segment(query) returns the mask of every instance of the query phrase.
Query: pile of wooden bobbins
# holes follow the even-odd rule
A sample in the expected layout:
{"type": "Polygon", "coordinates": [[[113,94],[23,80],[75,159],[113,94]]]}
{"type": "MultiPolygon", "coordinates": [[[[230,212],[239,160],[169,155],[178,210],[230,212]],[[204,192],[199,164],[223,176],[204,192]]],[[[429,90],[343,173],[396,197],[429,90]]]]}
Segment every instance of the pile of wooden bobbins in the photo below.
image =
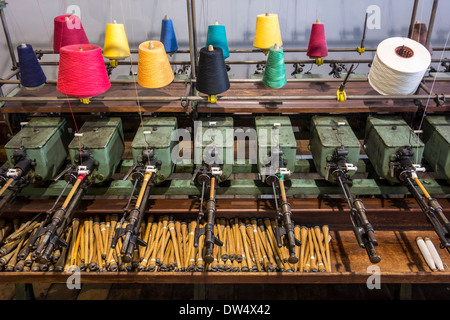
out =
{"type": "MultiPolygon", "coordinates": [[[[208,264],[203,260],[204,236],[200,236],[198,246],[194,247],[194,236],[197,225],[197,220],[176,220],[169,216],[162,216],[157,219],[151,214],[141,224],[141,237],[148,246],[136,246],[132,260],[124,263],[120,253],[122,241],[120,238],[115,249],[110,248],[116,228],[120,227],[119,215],[105,215],[103,220],[97,216],[81,219],[75,218],[64,235],[64,239],[70,246],[55,250],[49,262],[44,264],[39,263],[33,255],[34,248],[29,248],[28,244],[31,237],[40,225],[42,221],[22,221],[18,218],[8,221],[0,218],[0,271],[66,271],[74,265],[87,272],[103,271],[192,272],[210,271],[215,272],[256,272],[260,271],[275,272],[331,272],[330,253],[330,245],[331,237],[327,226],[315,226],[310,228],[298,225],[294,227],[295,237],[300,240],[302,245],[295,248],[299,262],[291,265],[287,260],[289,255],[287,246],[278,247],[275,234],[275,220],[266,218],[233,219],[217,218],[214,228],[215,236],[223,242],[223,246],[214,246],[214,261],[208,264]]],[[[204,227],[204,223],[200,221],[200,227],[204,227]]]]}

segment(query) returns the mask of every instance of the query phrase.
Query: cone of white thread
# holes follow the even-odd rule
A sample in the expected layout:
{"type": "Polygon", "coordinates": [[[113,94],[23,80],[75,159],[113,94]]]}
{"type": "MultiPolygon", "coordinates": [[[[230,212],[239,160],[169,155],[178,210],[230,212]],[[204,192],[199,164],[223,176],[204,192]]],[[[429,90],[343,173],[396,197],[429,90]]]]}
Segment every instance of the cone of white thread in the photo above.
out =
{"type": "Polygon", "coordinates": [[[431,62],[431,56],[428,50],[420,43],[408,38],[394,37],[383,40],[377,47],[376,53],[368,76],[369,83],[375,91],[383,95],[409,95],[415,93],[421,81],[431,62]]]}

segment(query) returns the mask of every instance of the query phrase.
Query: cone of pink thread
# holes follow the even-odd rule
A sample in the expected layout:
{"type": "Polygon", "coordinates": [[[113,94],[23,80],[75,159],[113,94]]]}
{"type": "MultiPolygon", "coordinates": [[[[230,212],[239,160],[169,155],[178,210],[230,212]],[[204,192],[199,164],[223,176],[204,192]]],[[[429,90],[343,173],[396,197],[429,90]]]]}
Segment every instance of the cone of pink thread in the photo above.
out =
{"type": "Polygon", "coordinates": [[[78,44],[61,47],[60,57],[58,73],[57,88],[58,91],[69,96],[85,99],[98,95],[107,91],[111,85],[108,76],[102,53],[102,49],[97,45],[85,44],[78,44]]]}
{"type": "Polygon", "coordinates": [[[60,52],[60,48],[67,45],[78,44],[89,44],[88,39],[81,23],[81,19],[75,15],[62,15],[54,18],[54,35],[53,48],[55,52],[60,52]]]}
{"type": "Polygon", "coordinates": [[[307,56],[311,58],[319,58],[326,57],[328,54],[326,39],[325,34],[324,24],[318,20],[314,23],[312,25],[308,48],[307,51],[307,56]]]}

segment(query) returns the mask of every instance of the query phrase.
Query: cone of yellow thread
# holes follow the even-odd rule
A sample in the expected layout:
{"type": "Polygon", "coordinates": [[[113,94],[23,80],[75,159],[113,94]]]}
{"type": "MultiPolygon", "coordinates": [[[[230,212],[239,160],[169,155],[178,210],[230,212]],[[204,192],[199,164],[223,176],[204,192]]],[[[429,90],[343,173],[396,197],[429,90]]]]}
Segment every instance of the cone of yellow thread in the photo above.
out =
{"type": "Polygon", "coordinates": [[[256,24],[256,28],[254,38],[253,46],[267,51],[276,43],[280,46],[282,46],[282,42],[280,28],[277,14],[265,13],[267,14],[261,14],[257,16],[256,24]]]}
{"type": "Polygon", "coordinates": [[[111,60],[119,60],[124,59],[130,56],[130,51],[128,42],[127,38],[123,24],[117,24],[115,20],[113,24],[107,24],[106,28],[105,39],[104,43],[103,56],[111,60]]]}
{"type": "Polygon", "coordinates": [[[164,46],[160,41],[147,41],[139,44],[139,52],[138,63],[137,80],[140,85],[147,88],[158,88],[163,87],[171,83],[175,77],[166,54],[164,46]]]}

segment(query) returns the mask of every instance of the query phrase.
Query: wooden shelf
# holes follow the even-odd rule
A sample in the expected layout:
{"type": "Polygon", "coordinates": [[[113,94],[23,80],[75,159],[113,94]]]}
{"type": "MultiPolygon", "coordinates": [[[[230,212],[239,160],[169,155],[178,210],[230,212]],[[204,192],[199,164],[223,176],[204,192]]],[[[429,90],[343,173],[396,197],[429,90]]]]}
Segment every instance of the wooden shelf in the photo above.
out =
{"type": "MultiPolygon", "coordinates": [[[[364,250],[357,245],[352,231],[333,231],[332,235],[331,250],[332,273],[321,272],[300,273],[288,272],[279,273],[273,272],[239,272],[235,273],[227,272],[195,272],[191,273],[181,272],[81,272],[81,283],[213,283],[217,284],[236,283],[266,283],[291,284],[324,283],[336,284],[343,283],[365,283],[371,274],[367,267],[373,266],[369,261],[364,250]]],[[[422,231],[377,231],[376,234],[379,245],[376,250],[383,260],[375,266],[379,268],[381,283],[450,283],[450,268],[443,272],[431,272],[427,266],[415,242],[417,236],[429,236],[436,246],[438,241],[436,236],[429,230],[422,231]]],[[[50,272],[0,272],[0,281],[4,283],[65,283],[70,274],[50,272]]],[[[450,254],[443,250],[437,249],[444,263],[450,266],[450,254]]]]}
{"type": "MultiPolygon", "coordinates": [[[[325,80],[321,82],[290,82],[280,89],[272,89],[259,82],[248,83],[232,82],[229,90],[219,96],[219,100],[214,104],[198,100],[197,110],[201,113],[234,113],[238,114],[249,113],[333,113],[404,112],[416,112],[418,108],[413,99],[397,100],[352,100],[350,96],[379,95],[371,87],[368,82],[352,82],[347,84],[346,91],[349,100],[342,102],[337,102],[334,98],[329,100],[283,100],[283,97],[312,96],[326,96],[335,97],[339,82],[325,80]],[[279,101],[249,100],[242,100],[238,98],[263,97],[280,97],[279,101]],[[225,100],[220,100],[222,96],[225,100]]],[[[165,87],[158,89],[147,89],[131,82],[126,83],[112,83],[110,89],[105,93],[94,98],[90,104],[83,104],[76,100],[68,102],[67,97],[58,92],[55,84],[47,84],[43,87],[33,91],[22,89],[14,96],[29,99],[29,101],[23,102],[9,101],[0,109],[1,113],[46,113],[50,112],[67,113],[71,112],[78,113],[103,112],[121,113],[128,112],[166,112],[185,113],[191,111],[192,104],[185,108],[181,105],[181,98],[187,95],[185,83],[175,82],[165,87]],[[168,97],[177,98],[173,101],[161,102],[140,101],[138,106],[137,101],[111,101],[107,99],[122,97],[134,99],[138,97],[168,97]],[[44,101],[50,98],[55,101],[44,101]],[[93,101],[97,98],[101,101],[93,101]]],[[[434,93],[450,95],[450,88],[447,81],[439,81],[434,84],[434,93]]],[[[437,108],[435,101],[431,100],[427,112],[450,111],[450,107],[447,102],[437,108]]]]}

